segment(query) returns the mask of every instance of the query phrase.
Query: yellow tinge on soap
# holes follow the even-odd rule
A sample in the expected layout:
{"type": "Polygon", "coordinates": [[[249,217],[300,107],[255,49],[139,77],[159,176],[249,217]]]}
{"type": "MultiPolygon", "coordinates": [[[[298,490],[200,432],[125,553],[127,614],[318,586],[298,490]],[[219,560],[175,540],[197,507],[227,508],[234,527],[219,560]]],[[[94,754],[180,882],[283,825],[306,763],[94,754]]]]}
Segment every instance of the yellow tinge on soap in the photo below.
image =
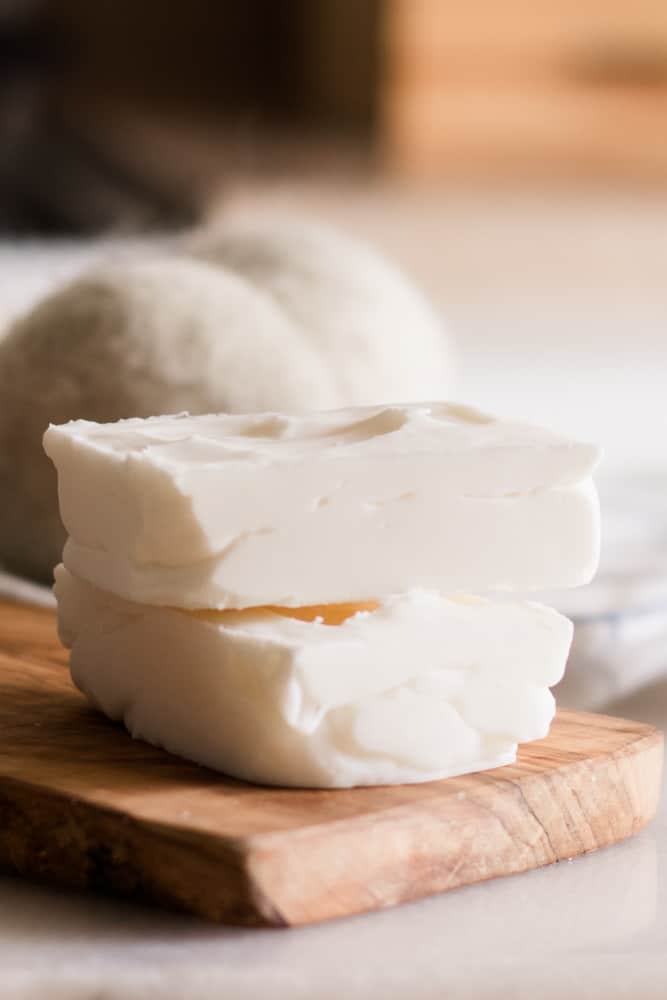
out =
{"type": "Polygon", "coordinates": [[[78,421],[48,429],[43,443],[58,472],[61,513],[69,537],[56,581],[61,639],[70,649],[73,680],[107,716],[122,720],[133,735],[240,778],[270,784],[330,787],[423,781],[503,765],[515,759],[517,744],[545,736],[555,710],[550,688],[562,677],[573,631],[568,619],[538,604],[508,598],[507,592],[575,586],[590,580],[599,559],[599,511],[592,476],[599,450],[522,423],[496,420],[466,408],[436,402],[312,413],[157,417],[106,424],[78,421]]]}

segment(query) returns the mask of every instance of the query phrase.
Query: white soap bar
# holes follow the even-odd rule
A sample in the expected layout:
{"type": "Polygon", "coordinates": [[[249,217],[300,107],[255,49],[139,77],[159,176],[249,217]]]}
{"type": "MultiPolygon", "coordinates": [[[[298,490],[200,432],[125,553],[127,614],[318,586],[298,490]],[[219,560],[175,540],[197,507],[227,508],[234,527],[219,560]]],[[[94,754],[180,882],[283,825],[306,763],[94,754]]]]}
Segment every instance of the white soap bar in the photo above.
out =
{"type": "Polygon", "coordinates": [[[575,586],[590,580],[598,560],[598,502],[590,477],[598,457],[597,449],[527,425],[498,421],[464,408],[438,403],[285,415],[163,417],[101,425],[83,420],[48,429],[44,447],[58,469],[61,514],[69,536],[63,562],[77,575],[132,601],[192,608],[242,608],[268,604],[288,606],[376,599],[413,587],[444,591],[525,590],[575,586]]]}
{"type": "Polygon", "coordinates": [[[241,779],[277,785],[331,787],[425,781],[506,764],[515,758],[516,744],[546,735],[555,705],[549,688],[562,677],[572,635],[571,622],[554,611],[532,603],[500,603],[477,598],[448,599],[432,592],[414,592],[389,599],[371,611],[354,612],[354,608],[323,610],[332,617],[339,610],[340,624],[301,620],[271,609],[193,612],[131,604],[77,579],[62,566],[55,572],[61,642],[71,649],[72,679],[106,715],[123,721],[134,736],[241,779]]]}

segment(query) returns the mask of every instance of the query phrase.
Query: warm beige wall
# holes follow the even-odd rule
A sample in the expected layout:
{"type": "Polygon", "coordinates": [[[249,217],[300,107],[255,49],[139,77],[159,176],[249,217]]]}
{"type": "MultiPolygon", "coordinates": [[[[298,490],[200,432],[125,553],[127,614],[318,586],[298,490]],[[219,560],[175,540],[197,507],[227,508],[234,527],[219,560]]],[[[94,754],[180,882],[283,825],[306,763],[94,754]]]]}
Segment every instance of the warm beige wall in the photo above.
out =
{"type": "Polygon", "coordinates": [[[382,131],[387,158],[396,168],[419,173],[493,173],[545,171],[667,179],[667,3],[663,0],[495,0],[385,0],[383,42],[382,131]]]}

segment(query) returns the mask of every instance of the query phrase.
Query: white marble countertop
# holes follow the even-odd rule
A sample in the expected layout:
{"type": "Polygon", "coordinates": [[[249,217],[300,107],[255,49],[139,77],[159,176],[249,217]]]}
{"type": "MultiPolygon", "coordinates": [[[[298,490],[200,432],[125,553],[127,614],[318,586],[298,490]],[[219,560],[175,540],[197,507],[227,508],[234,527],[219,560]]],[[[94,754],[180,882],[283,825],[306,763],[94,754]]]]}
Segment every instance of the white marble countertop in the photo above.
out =
{"type": "MultiPolygon", "coordinates": [[[[87,898],[0,878],[0,997],[4,1000],[105,1000],[287,997],[291,1000],[424,1000],[437,997],[560,1000],[566,996],[609,1000],[667,998],[667,805],[663,801],[657,820],[636,838],[593,855],[515,877],[471,887],[388,911],[298,930],[240,930],[207,925],[193,919],[108,900],[87,898]]],[[[231,195],[227,210],[295,210],[315,213],[376,240],[405,262],[447,310],[458,341],[463,375],[455,395],[500,413],[530,417],[605,443],[611,467],[631,474],[635,468],[664,471],[667,422],[664,391],[667,368],[667,296],[664,279],[667,256],[667,199],[659,196],[513,203],[378,190],[332,190],[315,185],[310,189],[231,195]]],[[[25,246],[19,255],[0,246],[0,279],[6,279],[10,313],[53,280],[82,266],[77,251],[53,268],[52,253],[25,246]],[[23,292],[15,280],[34,264],[23,292]]],[[[667,680],[658,680],[606,709],[667,727],[667,680]]]]}

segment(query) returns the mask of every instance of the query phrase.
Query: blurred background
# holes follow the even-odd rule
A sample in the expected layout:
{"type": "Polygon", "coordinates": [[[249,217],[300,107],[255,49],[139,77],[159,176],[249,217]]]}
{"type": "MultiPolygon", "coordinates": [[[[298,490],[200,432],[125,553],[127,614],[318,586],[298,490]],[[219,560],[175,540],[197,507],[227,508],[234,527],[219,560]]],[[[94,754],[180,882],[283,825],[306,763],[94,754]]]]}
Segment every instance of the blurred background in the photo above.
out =
{"type": "Polygon", "coordinates": [[[606,456],[601,475],[607,534],[601,589],[578,612],[596,623],[590,647],[619,648],[619,611],[637,610],[628,627],[629,649],[642,649],[628,681],[617,661],[610,688],[582,699],[592,706],[667,669],[667,463],[667,5],[664,0],[391,0],[94,0],[0,0],[0,294],[0,322],[4,325],[60,280],[79,272],[107,248],[107,240],[138,240],[242,215],[297,214],[332,222],[376,244],[406,268],[443,312],[458,357],[452,395],[502,415],[528,418],[603,444],[606,456]]]}
{"type": "Polygon", "coordinates": [[[667,10],[660,0],[480,0],[461,5],[451,0],[278,0],[176,0],[168,4],[155,0],[0,0],[0,36],[3,214],[9,226],[71,231],[195,218],[225,178],[240,171],[272,176],[279,170],[321,166],[325,151],[358,167],[431,181],[568,179],[660,185],[667,169],[667,10]]]}
{"type": "MultiPolygon", "coordinates": [[[[0,0],[0,225],[8,237],[80,237],[177,229],[238,212],[295,212],[330,220],[367,238],[398,259],[446,312],[461,355],[457,393],[489,407],[545,420],[605,442],[610,460],[643,465],[655,454],[656,437],[667,431],[664,397],[667,305],[667,7],[663,0],[472,0],[464,5],[448,0],[185,0],[95,0],[0,0]]],[[[2,319],[9,320],[50,283],[88,262],[90,244],[74,244],[70,258],[44,250],[27,275],[14,241],[11,255],[0,244],[2,319]]]]}

